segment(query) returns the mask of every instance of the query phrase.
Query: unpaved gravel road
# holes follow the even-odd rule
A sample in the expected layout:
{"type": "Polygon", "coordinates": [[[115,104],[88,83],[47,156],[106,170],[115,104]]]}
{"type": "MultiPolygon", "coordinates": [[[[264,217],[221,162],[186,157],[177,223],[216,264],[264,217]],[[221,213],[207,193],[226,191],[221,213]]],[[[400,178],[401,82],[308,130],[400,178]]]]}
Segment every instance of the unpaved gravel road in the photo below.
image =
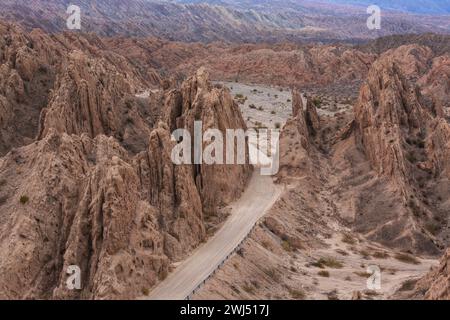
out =
{"type": "Polygon", "coordinates": [[[231,205],[231,214],[221,229],[206,243],[197,249],[190,257],[180,264],[168,278],[162,282],[144,299],[155,300],[180,300],[184,299],[190,295],[194,289],[211,275],[217,268],[235,249],[247,236],[257,222],[273,205],[282,193],[282,187],[274,184],[271,176],[261,176],[258,169],[255,171],[247,189],[239,200],[231,205]]]}

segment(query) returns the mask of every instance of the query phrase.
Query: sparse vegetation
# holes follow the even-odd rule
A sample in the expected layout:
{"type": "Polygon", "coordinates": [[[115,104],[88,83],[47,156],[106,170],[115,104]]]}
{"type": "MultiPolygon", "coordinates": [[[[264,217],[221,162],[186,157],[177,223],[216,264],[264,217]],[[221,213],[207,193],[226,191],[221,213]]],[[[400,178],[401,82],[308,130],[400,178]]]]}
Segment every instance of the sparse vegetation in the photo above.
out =
{"type": "Polygon", "coordinates": [[[244,284],[244,286],[242,288],[244,291],[250,294],[254,294],[254,288],[251,286],[247,284],[244,284]]]}
{"type": "Polygon", "coordinates": [[[143,287],[141,291],[144,296],[148,296],[150,292],[148,288],[143,287]]]}
{"type": "Polygon", "coordinates": [[[290,252],[292,251],[292,248],[290,244],[287,240],[283,240],[285,241],[282,241],[282,246],[285,251],[290,252]]]}
{"type": "Polygon", "coordinates": [[[337,260],[333,258],[329,257],[326,258],[322,258],[315,262],[310,265],[323,269],[326,267],[332,268],[335,269],[339,269],[343,267],[343,264],[337,260]]]}
{"type": "Polygon", "coordinates": [[[1,179],[0,182],[0,187],[2,187],[6,185],[7,181],[5,179],[1,179]]]}
{"type": "Polygon", "coordinates": [[[342,241],[345,243],[352,245],[356,244],[356,240],[350,235],[348,234],[344,234],[342,238],[342,241]]]}
{"type": "Polygon", "coordinates": [[[330,277],[330,273],[329,272],[325,270],[322,270],[318,272],[318,275],[322,277],[330,277]]]}
{"type": "Polygon", "coordinates": [[[365,250],[361,250],[360,253],[363,259],[368,260],[370,259],[370,255],[369,252],[368,252],[365,250]]]}
{"type": "Polygon", "coordinates": [[[274,268],[269,268],[264,271],[266,275],[270,277],[271,279],[275,281],[279,281],[280,277],[276,269],[274,268]]]}
{"type": "Polygon", "coordinates": [[[385,252],[378,251],[372,254],[373,257],[379,259],[387,259],[389,256],[389,254],[385,252]]]}
{"type": "Polygon", "coordinates": [[[292,287],[289,291],[292,298],[296,300],[302,300],[306,297],[305,293],[301,290],[297,289],[292,289],[292,287]]]}
{"type": "Polygon", "coordinates": [[[276,124],[275,122],[275,127],[276,129],[280,129],[281,127],[281,123],[277,122],[276,124]]]}
{"type": "Polygon", "coordinates": [[[6,196],[0,196],[0,206],[4,204],[5,202],[6,204],[7,198],[6,196]]]}
{"type": "Polygon", "coordinates": [[[313,99],[312,97],[312,102],[316,108],[320,108],[322,104],[322,99],[319,97],[314,97],[313,99]]]}
{"type": "Polygon", "coordinates": [[[19,202],[20,200],[20,203],[24,205],[28,203],[29,201],[29,197],[25,195],[23,195],[22,197],[21,195],[19,202]]]}

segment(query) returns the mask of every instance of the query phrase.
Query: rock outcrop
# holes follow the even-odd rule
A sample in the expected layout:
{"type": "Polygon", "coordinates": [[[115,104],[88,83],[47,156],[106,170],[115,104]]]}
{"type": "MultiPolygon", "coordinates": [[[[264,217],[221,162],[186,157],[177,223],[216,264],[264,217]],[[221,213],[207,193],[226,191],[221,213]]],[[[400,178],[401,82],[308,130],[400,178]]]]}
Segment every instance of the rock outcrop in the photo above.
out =
{"type": "Polygon", "coordinates": [[[166,85],[150,72],[135,69],[125,58],[99,48],[94,35],[47,35],[37,30],[26,36],[11,26],[0,24],[2,50],[0,72],[0,153],[5,156],[0,158],[0,232],[2,236],[0,243],[0,297],[10,299],[37,299],[46,298],[69,299],[131,299],[147,294],[153,286],[167,276],[172,262],[180,261],[206,239],[205,215],[216,215],[219,208],[240,197],[252,172],[251,165],[173,164],[171,157],[173,148],[172,133],[175,129],[193,130],[194,121],[202,120],[204,133],[207,129],[246,129],[240,111],[227,89],[214,87],[209,81],[208,74],[202,69],[178,88],[173,83],[166,85]],[[71,266],[80,267],[82,289],[70,290],[67,285],[71,266]],[[143,85],[149,85],[153,81],[164,86],[141,95],[143,85]],[[42,96],[35,91],[46,87],[42,96]],[[20,139],[9,139],[15,132],[20,139]],[[20,119],[28,111],[27,117],[20,119]]]}
{"type": "Polygon", "coordinates": [[[313,103],[308,99],[306,104],[307,106],[305,110],[302,95],[298,89],[293,90],[292,111],[293,117],[288,120],[282,130],[279,141],[280,159],[280,170],[278,176],[281,180],[290,177],[301,174],[301,172],[309,172],[312,168],[314,153],[314,146],[313,137],[316,133],[316,128],[320,128],[320,120],[315,107],[313,103]]]}
{"type": "MultiPolygon", "coordinates": [[[[410,242],[416,250],[434,253],[433,246],[441,250],[442,246],[435,238],[436,233],[430,226],[446,216],[446,205],[441,206],[438,199],[430,199],[430,195],[448,182],[448,158],[446,158],[450,148],[448,141],[449,124],[443,117],[443,112],[436,112],[438,100],[432,98],[437,87],[423,80],[422,87],[415,85],[414,81],[431,71],[427,69],[432,58],[431,49],[411,45],[388,51],[379,58],[373,65],[366,82],[361,89],[359,100],[355,108],[355,137],[378,175],[385,178],[406,208],[398,212],[396,216],[371,236],[377,238],[376,233],[388,233],[388,229],[404,230],[398,236],[410,238],[410,242]]],[[[406,242],[397,238],[394,242],[406,242]]]]}
{"type": "Polygon", "coordinates": [[[417,283],[415,290],[416,292],[416,298],[418,297],[430,300],[450,300],[450,250],[447,250],[446,254],[442,258],[439,266],[435,268],[427,275],[417,283]]]}

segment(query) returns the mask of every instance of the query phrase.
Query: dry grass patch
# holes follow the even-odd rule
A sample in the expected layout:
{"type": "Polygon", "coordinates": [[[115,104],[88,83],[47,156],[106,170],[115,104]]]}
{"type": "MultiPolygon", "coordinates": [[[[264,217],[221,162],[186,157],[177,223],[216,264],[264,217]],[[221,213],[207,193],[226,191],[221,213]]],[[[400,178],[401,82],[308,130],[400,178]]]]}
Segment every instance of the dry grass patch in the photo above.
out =
{"type": "Polygon", "coordinates": [[[304,291],[297,289],[292,289],[292,287],[289,291],[290,294],[293,299],[297,300],[301,300],[305,299],[306,295],[304,291]]]}
{"type": "Polygon", "coordinates": [[[352,245],[356,244],[357,242],[351,235],[347,234],[343,234],[342,238],[342,242],[352,245]]]}
{"type": "Polygon", "coordinates": [[[376,252],[371,255],[375,258],[380,259],[386,259],[390,257],[388,253],[379,251],[376,252]]]}
{"type": "Polygon", "coordinates": [[[323,269],[326,267],[335,269],[339,269],[343,267],[343,264],[339,261],[334,258],[330,257],[325,257],[327,258],[321,258],[317,261],[311,264],[313,266],[323,269]]]}
{"type": "Polygon", "coordinates": [[[325,270],[322,270],[318,272],[318,275],[322,277],[330,277],[330,273],[329,272],[325,270]]]}

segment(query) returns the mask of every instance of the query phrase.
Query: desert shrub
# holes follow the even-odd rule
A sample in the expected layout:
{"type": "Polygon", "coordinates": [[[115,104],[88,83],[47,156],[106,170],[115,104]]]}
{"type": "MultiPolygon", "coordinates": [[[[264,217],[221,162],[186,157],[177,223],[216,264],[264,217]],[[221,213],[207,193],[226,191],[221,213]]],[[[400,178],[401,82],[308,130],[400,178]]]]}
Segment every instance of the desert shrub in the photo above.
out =
{"type": "Polygon", "coordinates": [[[361,250],[360,253],[363,258],[363,259],[368,260],[370,259],[370,257],[369,253],[365,250],[361,250]]]}
{"type": "Polygon", "coordinates": [[[293,299],[297,300],[301,300],[305,299],[306,295],[302,290],[296,289],[292,289],[292,287],[289,291],[290,294],[293,299]]]}
{"type": "Polygon", "coordinates": [[[250,104],[249,107],[251,109],[256,109],[256,106],[254,104],[250,104]]]}
{"type": "Polygon", "coordinates": [[[159,274],[159,278],[161,281],[165,280],[168,276],[168,271],[167,269],[163,269],[159,274]]]}
{"type": "Polygon", "coordinates": [[[356,240],[350,235],[348,234],[344,234],[342,238],[342,241],[345,243],[352,245],[356,244],[356,240]]]}
{"type": "Polygon", "coordinates": [[[280,279],[280,277],[278,271],[274,268],[269,268],[264,271],[267,276],[271,278],[271,279],[275,281],[279,281],[280,279]]]}
{"type": "Polygon", "coordinates": [[[250,294],[253,294],[254,292],[254,288],[251,286],[247,284],[244,284],[244,286],[242,288],[244,291],[250,294]]]}
{"type": "Polygon", "coordinates": [[[385,259],[389,257],[389,256],[390,255],[385,252],[378,251],[376,252],[372,255],[374,258],[381,259],[385,259]]]}
{"type": "Polygon", "coordinates": [[[271,113],[273,115],[277,114],[276,113],[276,111],[272,110],[271,113]]]}
{"type": "Polygon", "coordinates": [[[141,291],[144,296],[148,296],[150,292],[151,291],[147,288],[143,287],[141,291]]]}
{"type": "Polygon", "coordinates": [[[25,195],[23,195],[22,197],[21,195],[19,202],[20,200],[20,203],[24,205],[28,203],[29,201],[29,197],[25,195]]]}
{"type": "Polygon", "coordinates": [[[285,241],[282,242],[282,246],[285,251],[289,252],[293,251],[292,250],[291,246],[289,242],[285,240],[285,241]]]}
{"type": "Polygon", "coordinates": [[[320,108],[322,104],[322,99],[319,97],[314,97],[312,100],[312,102],[316,108],[320,108]]]}
{"type": "Polygon", "coordinates": [[[7,181],[5,179],[1,179],[0,182],[0,187],[2,187],[6,185],[7,181]]]}
{"type": "Polygon", "coordinates": [[[281,127],[281,123],[277,122],[276,124],[275,122],[275,127],[276,129],[280,129],[281,127]]]}
{"type": "Polygon", "coordinates": [[[8,198],[5,196],[0,196],[0,206],[6,203],[6,202],[8,198]]]}
{"type": "Polygon", "coordinates": [[[260,285],[258,281],[256,280],[252,280],[251,283],[253,286],[254,287],[258,289],[259,287],[260,289],[260,285]]]}
{"type": "Polygon", "coordinates": [[[330,273],[329,272],[325,270],[322,270],[318,272],[318,275],[322,277],[330,277],[330,273]]]}
{"type": "Polygon", "coordinates": [[[322,258],[315,262],[311,263],[312,266],[317,267],[323,269],[326,267],[332,268],[335,269],[339,269],[343,267],[343,264],[337,260],[333,258],[329,257],[325,258],[322,258]]]}

